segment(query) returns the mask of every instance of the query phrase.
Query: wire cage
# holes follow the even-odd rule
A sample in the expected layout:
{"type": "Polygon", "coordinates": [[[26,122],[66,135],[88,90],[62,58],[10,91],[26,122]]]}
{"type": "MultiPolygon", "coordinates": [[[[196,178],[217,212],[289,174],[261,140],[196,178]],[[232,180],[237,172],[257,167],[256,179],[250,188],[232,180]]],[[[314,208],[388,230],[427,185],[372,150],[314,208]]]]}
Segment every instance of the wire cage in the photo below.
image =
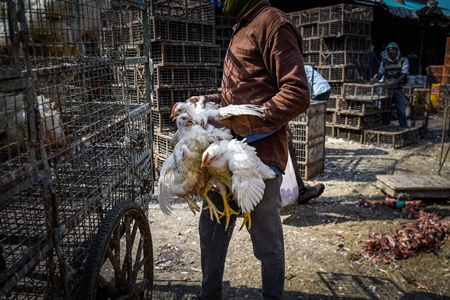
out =
{"type": "Polygon", "coordinates": [[[61,1],[57,0],[0,0],[0,262],[0,299],[94,299],[98,293],[119,295],[132,293],[137,298],[151,296],[153,269],[152,242],[146,214],[146,206],[153,192],[154,173],[153,168],[151,101],[152,94],[150,59],[150,24],[146,4],[130,0],[61,1]],[[114,278],[126,278],[127,284],[114,278]]]}

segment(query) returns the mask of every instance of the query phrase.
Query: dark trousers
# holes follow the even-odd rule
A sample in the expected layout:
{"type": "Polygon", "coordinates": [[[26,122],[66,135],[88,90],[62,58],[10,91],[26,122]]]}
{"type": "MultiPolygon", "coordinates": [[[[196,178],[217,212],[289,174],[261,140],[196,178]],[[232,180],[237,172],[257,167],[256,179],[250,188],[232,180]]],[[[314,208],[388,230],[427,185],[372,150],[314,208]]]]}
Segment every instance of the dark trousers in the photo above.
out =
{"type": "Polygon", "coordinates": [[[392,100],[395,106],[397,116],[399,123],[400,126],[404,127],[408,127],[406,112],[406,108],[409,103],[409,102],[405,96],[403,90],[403,88],[397,88],[393,90],[393,93],[392,100]]]}
{"type": "MultiPolygon", "coordinates": [[[[252,226],[249,231],[253,246],[253,252],[255,256],[261,263],[262,285],[262,293],[263,299],[283,299],[285,268],[284,242],[280,211],[282,202],[280,192],[282,176],[278,174],[276,178],[264,181],[266,185],[264,197],[251,213],[252,226]]],[[[217,224],[216,220],[211,221],[209,210],[202,210],[200,215],[199,226],[201,254],[202,277],[202,286],[200,296],[201,300],[222,300],[222,284],[225,262],[228,248],[236,222],[237,216],[233,215],[227,230],[225,230],[225,220],[221,218],[221,224],[217,224]]],[[[222,199],[217,192],[209,192],[210,197],[220,211],[224,208],[222,199]]],[[[237,204],[233,201],[229,201],[232,208],[237,210],[237,204]]],[[[242,255],[250,256],[249,252],[242,255]]],[[[202,204],[205,208],[206,201],[202,204]]]]}

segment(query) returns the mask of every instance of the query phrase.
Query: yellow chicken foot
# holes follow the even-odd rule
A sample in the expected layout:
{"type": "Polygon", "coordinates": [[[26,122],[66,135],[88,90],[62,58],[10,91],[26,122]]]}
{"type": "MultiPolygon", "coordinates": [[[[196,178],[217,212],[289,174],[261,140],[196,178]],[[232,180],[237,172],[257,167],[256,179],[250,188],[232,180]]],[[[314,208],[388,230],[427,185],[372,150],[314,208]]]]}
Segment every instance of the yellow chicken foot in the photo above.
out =
{"type": "Polygon", "coordinates": [[[232,209],[228,202],[228,195],[232,194],[231,193],[227,195],[226,193],[221,193],[221,194],[223,201],[224,206],[224,210],[220,217],[221,218],[225,216],[226,218],[225,230],[228,228],[229,224],[230,218],[232,214],[239,215],[239,213],[232,209]]]}
{"type": "Polygon", "coordinates": [[[250,212],[244,212],[243,214],[243,218],[244,218],[243,222],[239,230],[240,230],[245,226],[243,225],[248,224],[247,227],[247,229],[250,229],[251,227],[251,219],[250,212]]]}
{"type": "Polygon", "coordinates": [[[209,210],[210,214],[211,222],[213,219],[213,215],[219,224],[220,224],[220,219],[219,214],[222,215],[223,213],[217,209],[217,208],[210,198],[207,195],[207,193],[204,193],[203,197],[205,201],[206,201],[208,205],[202,209],[205,210],[209,210]]]}
{"type": "Polygon", "coordinates": [[[191,199],[188,197],[184,197],[184,198],[187,202],[190,209],[194,214],[195,216],[196,212],[200,212],[200,208],[195,201],[191,199]]]}

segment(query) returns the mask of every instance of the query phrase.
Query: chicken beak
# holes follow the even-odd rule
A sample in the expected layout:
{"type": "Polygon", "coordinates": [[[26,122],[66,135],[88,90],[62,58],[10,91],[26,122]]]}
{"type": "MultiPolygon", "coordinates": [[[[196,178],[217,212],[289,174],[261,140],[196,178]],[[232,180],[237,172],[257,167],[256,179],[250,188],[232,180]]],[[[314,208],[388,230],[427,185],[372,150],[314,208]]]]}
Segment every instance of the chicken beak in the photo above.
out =
{"type": "Polygon", "coordinates": [[[170,116],[172,120],[172,121],[176,121],[176,120],[178,116],[177,114],[173,113],[172,112],[170,116]]]}

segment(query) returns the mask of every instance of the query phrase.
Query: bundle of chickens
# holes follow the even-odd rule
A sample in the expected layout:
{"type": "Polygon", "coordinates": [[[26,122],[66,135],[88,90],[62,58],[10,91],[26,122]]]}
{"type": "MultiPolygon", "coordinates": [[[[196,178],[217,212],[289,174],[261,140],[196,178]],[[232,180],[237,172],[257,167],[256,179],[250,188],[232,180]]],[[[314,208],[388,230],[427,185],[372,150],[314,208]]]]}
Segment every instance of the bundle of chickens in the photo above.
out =
{"type": "MultiPolygon", "coordinates": [[[[25,96],[22,92],[17,94],[0,94],[0,146],[7,148],[10,154],[16,154],[20,152],[26,152],[28,133],[28,122],[25,103],[25,96]]],[[[65,141],[64,133],[59,112],[54,108],[54,104],[42,95],[37,97],[38,103],[37,107],[42,125],[41,129],[43,133],[43,139],[47,149],[54,149],[63,145],[65,141]]]]}
{"type": "Polygon", "coordinates": [[[232,209],[228,202],[234,200],[243,214],[244,220],[241,228],[246,224],[250,229],[251,225],[250,213],[261,200],[264,194],[265,185],[264,180],[274,178],[275,174],[270,167],[263,163],[256,154],[256,149],[249,145],[245,141],[234,139],[229,128],[217,128],[208,123],[209,118],[226,119],[233,116],[250,115],[264,119],[264,108],[254,105],[230,105],[226,107],[220,108],[211,102],[205,102],[204,97],[197,97],[201,100],[196,103],[189,102],[177,103],[172,107],[172,115],[176,120],[178,131],[172,138],[174,148],[173,153],[163,162],[158,183],[158,199],[161,210],[165,215],[170,215],[172,208],[170,202],[175,197],[184,198],[187,202],[190,209],[194,214],[200,210],[194,199],[200,198],[205,199],[212,221],[214,217],[219,224],[221,217],[225,217],[225,228],[228,227],[231,215],[240,213],[232,209]],[[218,191],[222,197],[224,207],[223,211],[219,211],[207,194],[211,190],[218,191]]]}
{"type": "Polygon", "coordinates": [[[369,240],[360,245],[364,248],[363,257],[367,258],[374,263],[381,263],[388,264],[393,261],[411,258],[418,256],[422,252],[438,251],[440,249],[450,232],[450,221],[444,219],[444,213],[435,214],[420,210],[418,220],[412,226],[403,228],[390,235],[381,233],[373,236],[369,236],[369,240]]]}

